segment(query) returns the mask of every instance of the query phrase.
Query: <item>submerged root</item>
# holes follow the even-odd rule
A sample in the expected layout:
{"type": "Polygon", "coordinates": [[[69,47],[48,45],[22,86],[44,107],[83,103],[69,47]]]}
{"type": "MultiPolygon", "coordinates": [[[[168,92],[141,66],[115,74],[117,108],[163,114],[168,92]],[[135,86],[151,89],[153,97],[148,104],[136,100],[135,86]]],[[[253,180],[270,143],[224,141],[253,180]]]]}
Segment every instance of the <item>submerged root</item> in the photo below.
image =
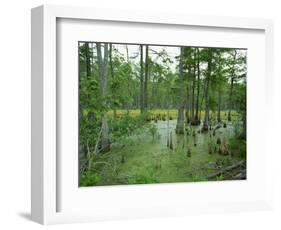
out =
{"type": "Polygon", "coordinates": [[[177,133],[175,134],[184,134],[184,124],[182,123],[178,124],[177,124],[175,132],[177,133]]]}
{"type": "Polygon", "coordinates": [[[169,147],[172,151],[173,149],[173,145],[172,132],[170,132],[169,145],[169,147]]]}
{"type": "Polygon", "coordinates": [[[219,154],[222,155],[231,155],[230,148],[229,149],[229,144],[225,141],[220,145],[219,150],[219,154]]]}
{"type": "Polygon", "coordinates": [[[187,157],[191,157],[191,150],[192,149],[188,148],[187,153],[187,157]]]}
{"type": "Polygon", "coordinates": [[[209,129],[208,124],[204,122],[203,126],[201,131],[204,132],[208,131],[209,129]]]}

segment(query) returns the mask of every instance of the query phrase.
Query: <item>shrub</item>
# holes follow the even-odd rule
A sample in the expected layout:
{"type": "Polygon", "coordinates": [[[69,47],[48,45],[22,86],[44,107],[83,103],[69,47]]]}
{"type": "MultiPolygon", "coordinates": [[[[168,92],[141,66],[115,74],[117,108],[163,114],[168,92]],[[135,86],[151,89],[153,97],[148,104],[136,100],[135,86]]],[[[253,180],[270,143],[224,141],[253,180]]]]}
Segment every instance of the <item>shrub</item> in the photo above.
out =
{"type": "Polygon", "coordinates": [[[242,158],[246,158],[246,141],[241,139],[236,138],[232,138],[229,140],[229,144],[232,154],[242,158]]]}
{"type": "Polygon", "coordinates": [[[192,182],[197,182],[208,181],[206,177],[198,175],[192,175],[192,182]]]}
{"type": "Polygon", "coordinates": [[[154,140],[157,133],[157,128],[154,124],[150,124],[149,127],[149,131],[152,136],[153,140],[154,140]]]}
{"type": "Polygon", "coordinates": [[[241,136],[242,130],[241,124],[237,121],[235,122],[233,122],[234,134],[235,137],[237,138],[241,136]]]}
{"type": "Polygon", "coordinates": [[[145,120],[145,116],[140,115],[142,116],[133,117],[127,114],[117,119],[111,119],[109,123],[109,127],[110,127],[112,133],[113,139],[117,139],[122,136],[130,136],[130,135],[143,127],[146,121],[145,120]]]}
{"type": "Polygon", "coordinates": [[[100,180],[100,178],[96,173],[88,171],[81,175],[80,180],[80,186],[92,186],[97,184],[100,180]]]}
{"type": "Polygon", "coordinates": [[[216,177],[217,182],[218,181],[220,181],[224,180],[224,176],[222,174],[216,177]]]}
{"type": "Polygon", "coordinates": [[[211,154],[216,152],[216,146],[213,138],[211,137],[210,136],[208,143],[208,153],[211,154]]]}
{"type": "Polygon", "coordinates": [[[133,178],[129,178],[128,180],[128,184],[142,184],[157,183],[157,181],[153,175],[148,175],[140,174],[138,175],[137,175],[133,178]]]}

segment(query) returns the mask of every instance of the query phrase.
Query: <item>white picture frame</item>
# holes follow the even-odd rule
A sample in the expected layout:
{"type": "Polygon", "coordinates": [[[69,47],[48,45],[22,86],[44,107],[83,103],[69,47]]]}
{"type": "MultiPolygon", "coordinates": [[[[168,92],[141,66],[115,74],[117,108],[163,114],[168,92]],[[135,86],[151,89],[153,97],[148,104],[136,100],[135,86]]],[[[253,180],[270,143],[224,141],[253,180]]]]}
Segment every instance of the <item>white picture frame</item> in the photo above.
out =
{"type": "MultiPolygon", "coordinates": [[[[268,209],[272,207],[272,186],[271,167],[272,155],[267,141],[261,143],[260,140],[269,138],[269,133],[258,134],[254,125],[260,118],[269,121],[265,108],[259,116],[254,116],[255,107],[254,99],[261,101],[261,105],[268,109],[272,109],[273,59],[273,24],[272,20],[206,16],[178,15],[155,12],[119,11],[100,9],[45,5],[32,9],[32,166],[31,211],[33,220],[42,224],[49,224],[116,219],[180,215],[195,213],[218,212],[268,209]],[[58,41],[62,20],[68,21],[68,27],[72,33],[77,33],[77,27],[85,37],[92,39],[85,29],[89,28],[89,22],[102,22],[108,25],[118,24],[131,25],[123,29],[128,32],[136,25],[144,25],[144,31],[147,26],[164,30],[178,28],[183,31],[189,27],[197,28],[204,33],[215,30],[219,33],[230,31],[258,34],[256,46],[261,46],[260,57],[255,59],[253,54],[250,61],[258,63],[260,72],[251,72],[258,76],[256,82],[250,81],[251,90],[248,94],[248,139],[249,145],[246,152],[257,152],[257,160],[253,160],[251,153],[247,160],[249,175],[247,181],[231,182],[212,182],[148,185],[113,186],[85,189],[77,194],[76,185],[71,178],[67,182],[75,191],[68,191],[64,182],[66,177],[61,176],[61,164],[75,164],[75,157],[64,163],[58,155],[59,147],[58,129],[61,104],[65,101],[58,102],[61,88],[57,77],[60,73],[58,69],[60,63],[58,55],[59,50],[58,41]],[[199,202],[200,195],[219,193],[212,198],[206,197],[199,202]],[[99,199],[93,200],[91,205],[86,206],[91,196],[97,195],[99,199]],[[78,22],[75,30],[71,30],[71,23],[78,22]],[[236,191],[237,195],[227,196],[232,191],[236,191]],[[220,198],[219,190],[225,195],[220,198]],[[255,175],[262,175],[259,181],[255,175]],[[84,22],[88,23],[86,27],[81,26],[84,22]],[[119,196],[118,202],[112,198],[119,196]],[[104,203],[106,196],[111,198],[104,203]],[[261,173],[257,166],[262,166],[261,173]],[[65,208],[60,208],[63,201],[65,208]],[[83,196],[88,198],[79,200],[83,196]],[[186,198],[192,195],[192,199],[186,198]],[[146,196],[147,201],[143,201],[146,196]],[[265,154],[261,154],[262,150],[265,154]]],[[[213,36],[212,46],[228,46],[231,42],[231,34],[229,43],[221,44],[222,37],[213,36]]],[[[167,44],[173,44],[174,38],[164,37],[162,41],[157,40],[153,41],[167,44]]],[[[63,83],[64,89],[71,89],[72,85],[63,83]]],[[[201,46],[208,37],[204,36],[201,41],[201,46]]],[[[99,39],[107,39],[105,32],[99,39]]],[[[120,40],[123,36],[116,36],[115,39],[120,40]]],[[[237,35],[236,40],[242,38],[237,35]]],[[[182,44],[179,40],[176,44],[182,44]]],[[[184,40],[182,45],[186,45],[184,40]]]]}

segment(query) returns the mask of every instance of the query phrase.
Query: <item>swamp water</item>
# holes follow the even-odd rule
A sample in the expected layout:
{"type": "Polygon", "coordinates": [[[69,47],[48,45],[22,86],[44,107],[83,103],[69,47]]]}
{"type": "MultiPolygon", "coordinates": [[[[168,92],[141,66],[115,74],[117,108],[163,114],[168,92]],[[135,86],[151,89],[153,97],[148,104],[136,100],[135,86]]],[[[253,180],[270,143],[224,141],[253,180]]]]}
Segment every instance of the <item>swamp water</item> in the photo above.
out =
{"type": "MultiPolygon", "coordinates": [[[[239,156],[224,155],[218,154],[218,148],[217,139],[227,142],[234,134],[234,127],[230,121],[224,129],[223,125],[214,132],[215,124],[212,130],[205,132],[201,132],[202,124],[198,126],[188,126],[187,131],[184,135],[177,135],[175,131],[177,120],[169,120],[169,130],[167,122],[160,120],[156,122],[152,121],[149,125],[156,127],[157,131],[154,138],[149,132],[149,128],[143,130],[122,140],[112,144],[110,152],[103,154],[96,160],[97,166],[94,171],[98,176],[99,179],[96,185],[133,184],[165,183],[174,182],[183,182],[206,181],[208,175],[223,167],[230,165],[240,160],[239,156]],[[167,148],[167,138],[169,132],[172,137],[173,149],[167,148]],[[213,145],[213,150],[210,154],[210,145],[213,145]],[[100,162],[105,162],[105,164],[97,164],[100,162]]],[[[222,181],[225,178],[217,178],[222,181]]]]}

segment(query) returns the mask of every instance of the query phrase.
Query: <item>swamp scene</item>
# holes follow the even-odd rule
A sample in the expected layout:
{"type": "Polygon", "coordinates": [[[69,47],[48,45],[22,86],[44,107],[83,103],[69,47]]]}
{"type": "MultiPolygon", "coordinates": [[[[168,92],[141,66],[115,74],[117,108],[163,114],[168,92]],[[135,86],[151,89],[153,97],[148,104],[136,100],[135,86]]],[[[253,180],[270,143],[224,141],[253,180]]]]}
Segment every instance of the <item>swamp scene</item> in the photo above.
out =
{"type": "Polygon", "coordinates": [[[139,44],[125,44],[86,42],[79,42],[79,186],[121,185],[132,184],[143,184],[181,182],[240,180],[246,179],[246,98],[247,50],[230,48],[186,47],[139,44]]]}

